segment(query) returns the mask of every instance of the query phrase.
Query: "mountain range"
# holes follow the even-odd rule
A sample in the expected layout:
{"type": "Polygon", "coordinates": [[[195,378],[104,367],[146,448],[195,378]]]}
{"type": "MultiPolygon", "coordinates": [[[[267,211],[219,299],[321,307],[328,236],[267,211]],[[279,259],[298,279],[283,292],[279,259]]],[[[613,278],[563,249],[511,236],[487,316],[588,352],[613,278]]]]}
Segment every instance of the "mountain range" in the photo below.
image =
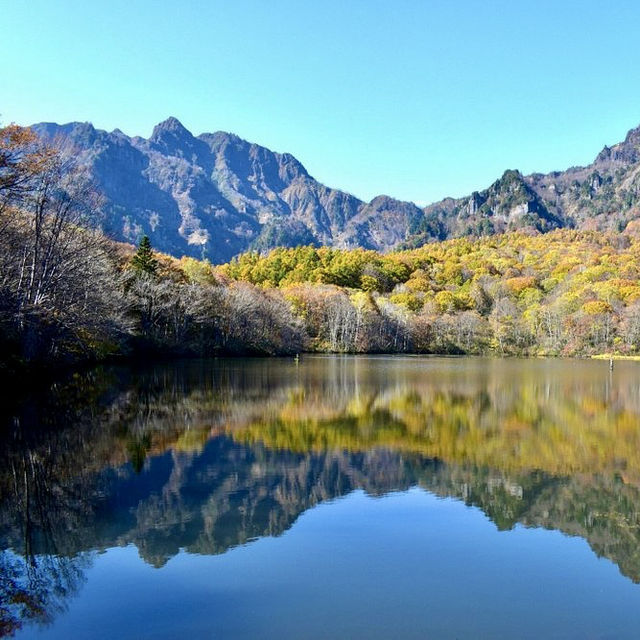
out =
{"type": "Polygon", "coordinates": [[[279,246],[311,244],[345,248],[360,247],[382,251],[398,248],[409,248],[450,237],[488,235],[517,229],[541,233],[560,227],[621,231],[640,214],[640,127],[630,130],[623,142],[604,148],[590,165],[544,174],[522,175],[518,170],[508,170],[486,189],[462,198],[448,198],[423,208],[382,194],[368,203],[342,191],[327,187],[315,180],[292,154],[275,152],[230,133],[221,132],[193,135],[173,116],[155,126],[151,138],[129,137],[118,129],[108,132],[94,128],[90,123],[40,123],[31,127],[41,136],[55,141],[86,165],[91,178],[104,197],[99,222],[104,231],[116,239],[135,243],[146,233],[155,248],[176,256],[188,255],[220,263],[250,249],[264,251],[279,246]]]}

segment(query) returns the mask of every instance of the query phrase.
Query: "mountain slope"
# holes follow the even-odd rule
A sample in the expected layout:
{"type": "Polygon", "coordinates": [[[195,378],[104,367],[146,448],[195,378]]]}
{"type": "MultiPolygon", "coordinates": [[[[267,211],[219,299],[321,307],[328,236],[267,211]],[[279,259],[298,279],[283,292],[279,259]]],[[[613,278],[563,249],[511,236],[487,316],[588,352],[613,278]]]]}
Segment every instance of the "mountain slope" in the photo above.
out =
{"type": "Polygon", "coordinates": [[[416,247],[436,236],[440,239],[465,235],[483,235],[527,228],[537,232],[544,232],[560,227],[600,230],[624,230],[630,221],[640,217],[640,127],[630,130],[624,141],[611,147],[605,147],[590,165],[544,174],[521,175],[518,171],[507,171],[487,189],[459,199],[449,198],[425,207],[423,219],[409,230],[403,246],[416,247]]]}
{"type": "Polygon", "coordinates": [[[279,154],[230,134],[221,132],[194,137],[173,117],[155,126],[151,138],[129,137],[117,130],[110,133],[95,129],[90,123],[74,123],[63,125],[44,123],[32,127],[41,135],[58,141],[88,165],[92,178],[105,197],[102,223],[105,230],[118,239],[134,242],[145,232],[157,248],[175,255],[192,255],[220,262],[252,247],[265,249],[282,244],[332,244],[348,219],[354,216],[363,203],[353,196],[325,187],[313,179],[291,154],[279,154]]]}
{"type": "Polygon", "coordinates": [[[176,255],[193,255],[221,263],[248,249],[267,250],[274,247],[308,244],[388,250],[397,247],[414,247],[430,241],[465,235],[485,235],[519,229],[543,232],[562,227],[610,230],[622,230],[633,219],[640,217],[640,127],[630,131],[623,142],[603,149],[592,164],[559,172],[526,176],[510,169],[486,189],[458,199],[448,198],[423,208],[382,195],[366,203],[347,193],[324,186],[311,177],[302,164],[288,153],[276,153],[226,132],[206,133],[195,137],[174,117],[156,125],[150,138],[128,137],[117,129],[110,133],[98,130],[88,123],[38,124],[33,127],[40,135],[58,140],[86,164],[95,183],[105,196],[101,222],[104,230],[118,239],[135,242],[146,232],[157,249],[176,255]]]}

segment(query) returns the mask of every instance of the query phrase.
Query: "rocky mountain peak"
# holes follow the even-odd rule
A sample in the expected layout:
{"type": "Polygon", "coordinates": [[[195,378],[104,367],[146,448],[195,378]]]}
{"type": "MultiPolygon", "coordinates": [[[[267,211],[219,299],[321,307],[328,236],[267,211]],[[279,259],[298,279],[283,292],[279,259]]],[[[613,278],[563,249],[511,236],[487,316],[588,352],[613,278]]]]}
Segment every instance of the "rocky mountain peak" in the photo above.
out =
{"type": "Polygon", "coordinates": [[[169,132],[178,136],[191,136],[191,134],[177,118],[171,116],[166,119],[155,126],[151,137],[152,141],[156,137],[161,135],[166,132],[169,132]]]}
{"type": "Polygon", "coordinates": [[[92,144],[96,138],[97,131],[90,122],[73,122],[61,125],[51,122],[43,122],[30,127],[40,136],[50,139],[64,139],[82,144],[92,144]]]}
{"type": "Polygon", "coordinates": [[[173,153],[182,150],[186,147],[193,148],[193,142],[196,140],[193,136],[180,122],[176,117],[170,117],[155,126],[149,141],[166,152],[173,153]]]}
{"type": "Polygon", "coordinates": [[[108,133],[85,123],[33,125],[36,132],[50,139],[65,139],[73,152],[86,164],[105,197],[103,229],[117,239],[136,242],[142,234],[148,234],[155,248],[179,256],[187,254],[221,263],[248,249],[268,250],[274,247],[319,244],[342,247],[364,247],[383,251],[403,246],[415,247],[430,241],[465,235],[476,236],[521,229],[543,232],[562,226],[607,230],[621,230],[640,215],[640,127],[630,130],[623,142],[604,149],[592,165],[544,174],[522,175],[518,170],[507,170],[493,184],[466,197],[446,199],[423,208],[381,194],[369,203],[315,181],[292,154],[277,152],[222,131],[194,136],[173,116],[156,125],[150,138],[130,138],[118,130],[108,133]]]}
{"type": "Polygon", "coordinates": [[[292,155],[288,153],[282,153],[280,157],[281,172],[284,179],[292,180],[297,177],[303,176],[304,177],[310,177],[305,167],[292,155]]]}
{"type": "Polygon", "coordinates": [[[624,141],[610,147],[606,145],[596,158],[595,165],[612,164],[618,165],[635,163],[640,161],[640,126],[639,126],[628,131],[624,141]]]}
{"type": "Polygon", "coordinates": [[[508,187],[512,187],[517,186],[523,183],[524,181],[523,177],[520,171],[516,169],[507,169],[499,179],[494,184],[499,186],[503,188],[508,187]]]}
{"type": "Polygon", "coordinates": [[[633,128],[629,130],[625,138],[624,144],[631,144],[636,146],[640,145],[640,126],[633,128]]]}

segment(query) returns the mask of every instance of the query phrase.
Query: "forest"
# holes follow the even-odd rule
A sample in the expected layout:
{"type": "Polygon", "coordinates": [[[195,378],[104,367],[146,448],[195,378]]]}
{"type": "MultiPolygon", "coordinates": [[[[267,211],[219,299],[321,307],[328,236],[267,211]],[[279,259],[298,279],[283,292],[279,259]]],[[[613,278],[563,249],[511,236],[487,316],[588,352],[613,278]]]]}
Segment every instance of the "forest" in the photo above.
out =
{"type": "Polygon", "coordinates": [[[525,231],[480,237],[464,237],[386,254],[360,249],[343,250],[309,246],[246,253],[223,265],[156,253],[145,236],[137,248],[115,242],[100,232],[100,194],[79,165],[52,144],[44,144],[31,130],[12,125],[0,129],[0,366],[5,373],[30,365],[47,365],[147,355],[292,354],[304,352],[478,354],[554,356],[585,356],[607,353],[634,355],[640,351],[640,225],[632,221],[623,233],[605,233],[564,229],[543,234],[525,231]]]}

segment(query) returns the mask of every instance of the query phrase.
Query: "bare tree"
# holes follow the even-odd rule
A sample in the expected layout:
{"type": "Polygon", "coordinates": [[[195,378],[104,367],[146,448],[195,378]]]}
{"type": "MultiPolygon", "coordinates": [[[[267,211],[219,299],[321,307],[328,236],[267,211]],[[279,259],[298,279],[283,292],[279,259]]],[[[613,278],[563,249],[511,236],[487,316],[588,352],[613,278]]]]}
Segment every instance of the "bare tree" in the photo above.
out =
{"type": "Polygon", "coordinates": [[[15,124],[0,128],[0,215],[7,206],[20,203],[21,199],[32,191],[34,181],[45,169],[51,157],[55,154],[55,150],[41,142],[34,132],[27,128],[20,127],[15,124]]]}
{"type": "Polygon", "coordinates": [[[100,201],[81,167],[71,158],[53,147],[48,147],[39,156],[38,171],[31,171],[28,180],[29,187],[16,196],[16,183],[22,189],[24,182],[14,180],[6,192],[13,190],[14,205],[3,210],[0,237],[0,319],[19,344],[23,357],[27,359],[54,357],[59,354],[64,342],[68,351],[85,351],[109,340],[108,334],[118,316],[118,289],[113,285],[116,275],[112,255],[113,246],[102,235],[87,224],[100,201]],[[92,346],[86,340],[90,334],[92,346]]]}
{"type": "Polygon", "coordinates": [[[640,348],[640,302],[635,302],[624,309],[620,330],[621,336],[628,349],[636,351],[640,348]]]}

